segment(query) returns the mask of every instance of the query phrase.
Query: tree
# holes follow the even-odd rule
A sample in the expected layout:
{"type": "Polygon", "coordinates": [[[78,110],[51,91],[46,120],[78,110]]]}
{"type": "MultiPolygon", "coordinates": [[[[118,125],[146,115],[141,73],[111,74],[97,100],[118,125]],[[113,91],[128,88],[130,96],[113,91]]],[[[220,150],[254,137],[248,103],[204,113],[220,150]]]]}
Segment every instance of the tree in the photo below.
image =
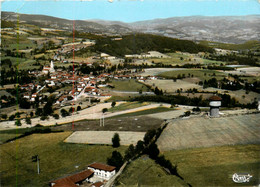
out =
{"type": "Polygon", "coordinates": [[[124,160],[126,161],[129,160],[135,156],[135,149],[133,145],[134,144],[130,144],[128,148],[125,152],[124,160]]]}
{"type": "Polygon", "coordinates": [[[2,114],[2,116],[0,116],[4,119],[7,119],[7,114],[2,114]]]}
{"type": "Polygon", "coordinates": [[[77,106],[77,111],[80,111],[81,110],[81,106],[77,106]]]}
{"type": "Polygon", "coordinates": [[[152,143],[148,148],[148,153],[150,158],[154,159],[158,157],[156,156],[158,156],[160,152],[156,144],[154,143],[152,143]]]}
{"type": "Polygon", "coordinates": [[[116,103],[114,100],[111,104],[112,107],[115,107],[116,103]]]}
{"type": "Polygon", "coordinates": [[[193,112],[201,112],[201,110],[197,105],[197,107],[192,109],[193,112]]]}
{"type": "Polygon", "coordinates": [[[53,116],[55,119],[59,119],[59,114],[53,114],[53,116]]]}
{"type": "Polygon", "coordinates": [[[191,112],[190,111],[186,111],[185,113],[184,111],[184,116],[190,116],[191,112]]]}
{"type": "Polygon", "coordinates": [[[37,108],[35,113],[37,116],[41,116],[43,111],[42,108],[37,108]]]}
{"type": "Polygon", "coordinates": [[[14,120],[15,116],[16,115],[12,115],[10,116],[9,117],[10,122],[11,121],[14,120]]]}
{"type": "Polygon", "coordinates": [[[120,138],[118,133],[115,133],[112,139],[112,146],[115,148],[120,146],[120,138]]]}
{"type": "Polygon", "coordinates": [[[15,125],[20,126],[22,125],[20,119],[17,119],[15,123],[15,125]]]}
{"type": "Polygon", "coordinates": [[[102,113],[105,113],[109,110],[107,108],[103,108],[102,111],[102,113]]]}
{"type": "Polygon", "coordinates": [[[25,109],[29,109],[30,107],[30,101],[29,103],[26,99],[22,98],[21,98],[19,103],[19,107],[25,109]]]}
{"type": "Polygon", "coordinates": [[[52,114],[53,113],[52,104],[52,103],[48,101],[43,108],[43,115],[47,116],[48,115],[52,114]]]}
{"type": "Polygon", "coordinates": [[[137,154],[141,153],[144,149],[144,142],[140,140],[137,142],[136,148],[135,146],[135,151],[137,154]]]}
{"type": "Polygon", "coordinates": [[[147,145],[148,145],[153,138],[156,134],[156,130],[152,129],[154,130],[148,130],[144,137],[144,144],[147,145]]]}
{"type": "Polygon", "coordinates": [[[74,111],[74,107],[71,107],[69,110],[70,113],[73,113],[74,111]]]}
{"type": "Polygon", "coordinates": [[[112,156],[111,157],[107,159],[107,164],[113,166],[115,166],[117,171],[118,171],[123,164],[123,158],[121,154],[119,154],[121,153],[117,151],[113,151],[112,154],[112,156]]]}
{"type": "Polygon", "coordinates": [[[64,109],[63,109],[59,112],[61,112],[62,117],[65,117],[69,115],[69,112],[64,109]]]}
{"type": "Polygon", "coordinates": [[[27,116],[25,120],[27,124],[31,124],[31,119],[28,117],[27,116]]]}
{"type": "Polygon", "coordinates": [[[45,121],[43,120],[47,119],[47,116],[41,116],[40,120],[45,121]]]}

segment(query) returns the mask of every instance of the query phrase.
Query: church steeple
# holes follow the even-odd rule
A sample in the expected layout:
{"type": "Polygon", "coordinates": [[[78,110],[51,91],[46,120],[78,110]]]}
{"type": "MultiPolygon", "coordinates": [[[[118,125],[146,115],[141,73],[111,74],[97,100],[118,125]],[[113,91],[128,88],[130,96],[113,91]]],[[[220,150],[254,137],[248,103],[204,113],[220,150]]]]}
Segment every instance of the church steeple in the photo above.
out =
{"type": "Polygon", "coordinates": [[[55,72],[54,65],[53,61],[51,61],[50,68],[50,72],[55,72]]]}

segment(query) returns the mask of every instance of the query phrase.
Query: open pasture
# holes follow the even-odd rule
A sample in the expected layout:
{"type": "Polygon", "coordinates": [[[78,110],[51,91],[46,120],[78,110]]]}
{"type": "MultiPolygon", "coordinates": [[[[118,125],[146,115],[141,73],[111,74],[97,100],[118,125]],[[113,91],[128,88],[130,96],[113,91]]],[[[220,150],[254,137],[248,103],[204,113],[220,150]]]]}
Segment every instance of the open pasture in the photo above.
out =
{"type": "Polygon", "coordinates": [[[148,68],[144,69],[144,72],[139,75],[146,76],[157,76],[162,73],[170,71],[170,72],[172,71],[176,71],[183,70],[183,68],[148,68]]]}
{"type": "Polygon", "coordinates": [[[117,106],[117,103],[115,107],[111,107],[111,108],[107,110],[110,112],[114,112],[126,110],[140,107],[145,106],[151,104],[147,102],[140,103],[142,102],[126,102],[124,103],[118,104],[117,106]]]}
{"type": "Polygon", "coordinates": [[[144,92],[149,91],[149,87],[148,89],[145,85],[138,83],[137,81],[130,79],[132,80],[114,80],[110,83],[114,86],[113,90],[120,91],[128,91],[139,92],[141,90],[144,92]]]}
{"type": "Polygon", "coordinates": [[[145,156],[142,157],[137,159],[132,162],[127,166],[123,172],[118,178],[116,181],[116,186],[121,186],[119,187],[128,186],[162,186],[166,187],[173,186],[189,186],[179,178],[173,175],[170,175],[162,168],[152,160],[149,158],[145,156]]]}
{"type": "Polygon", "coordinates": [[[177,169],[179,174],[184,178],[184,180],[193,186],[257,186],[259,183],[260,174],[259,176],[260,161],[259,156],[260,148],[259,144],[257,145],[244,145],[218,146],[206,148],[195,148],[180,150],[175,150],[164,152],[165,157],[170,160],[173,165],[177,165],[177,169]],[[240,184],[233,182],[232,177],[234,173],[241,173],[253,175],[249,182],[240,184]]]}
{"type": "Polygon", "coordinates": [[[127,147],[121,146],[118,148],[113,148],[109,146],[92,145],[63,143],[63,140],[71,134],[71,132],[64,132],[62,133],[38,134],[34,134],[15,141],[0,145],[1,158],[3,161],[0,168],[1,174],[1,186],[32,186],[36,187],[41,186],[48,186],[48,182],[51,180],[66,176],[69,174],[83,170],[91,163],[96,162],[106,163],[107,158],[111,156],[112,153],[115,149],[123,154],[127,147]],[[37,164],[30,159],[35,155],[39,155],[40,161],[40,175],[37,174],[37,164]]]}
{"type": "Polygon", "coordinates": [[[194,88],[198,89],[202,89],[202,86],[182,80],[177,79],[175,83],[173,80],[163,80],[159,79],[157,80],[149,80],[145,81],[145,84],[147,84],[155,88],[156,87],[157,87],[162,90],[168,92],[166,93],[171,93],[175,92],[179,89],[182,89],[184,91],[188,89],[192,89],[194,88]]]}
{"type": "Polygon", "coordinates": [[[158,75],[159,76],[167,78],[175,78],[179,76],[185,75],[186,78],[187,76],[188,78],[189,74],[194,77],[196,77],[203,81],[206,80],[213,78],[220,79],[222,79],[228,75],[224,73],[219,71],[213,70],[195,69],[181,69],[183,70],[175,71],[177,70],[173,71],[164,72],[158,75]]]}

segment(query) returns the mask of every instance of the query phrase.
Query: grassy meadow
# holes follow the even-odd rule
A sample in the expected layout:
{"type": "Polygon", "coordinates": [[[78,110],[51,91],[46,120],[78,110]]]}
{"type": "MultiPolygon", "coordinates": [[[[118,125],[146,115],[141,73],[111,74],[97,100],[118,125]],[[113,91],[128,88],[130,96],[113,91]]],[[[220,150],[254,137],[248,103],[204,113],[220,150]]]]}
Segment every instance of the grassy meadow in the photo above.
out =
{"type": "Polygon", "coordinates": [[[122,146],[119,148],[115,149],[110,146],[90,145],[63,143],[63,140],[69,136],[72,132],[63,132],[59,133],[39,134],[34,134],[0,146],[1,157],[2,161],[1,166],[1,186],[47,186],[49,181],[55,179],[62,177],[74,172],[80,171],[87,167],[87,165],[93,162],[99,162],[106,163],[106,159],[111,156],[112,151],[117,150],[123,154],[126,148],[122,146]],[[39,155],[40,161],[40,167],[41,171],[39,175],[37,173],[37,168],[36,163],[32,161],[31,157],[35,155],[39,155]]]}
{"type": "Polygon", "coordinates": [[[202,70],[194,69],[188,69],[186,70],[170,71],[159,74],[159,76],[167,78],[175,78],[179,75],[181,75],[181,77],[184,73],[187,78],[189,74],[194,76],[195,77],[199,78],[199,79],[204,81],[205,80],[212,79],[210,78],[222,79],[227,75],[223,73],[218,71],[212,70],[208,70],[200,69],[202,70]],[[215,76],[212,75],[215,73],[215,76]]]}
{"type": "Polygon", "coordinates": [[[188,186],[186,183],[179,178],[173,175],[169,175],[166,171],[157,164],[154,161],[147,157],[142,157],[130,163],[125,169],[120,177],[119,176],[116,182],[116,186],[121,186],[119,187],[128,186],[161,186],[165,187],[172,186],[188,186]]]}
{"type": "Polygon", "coordinates": [[[224,146],[218,147],[202,148],[179,150],[168,151],[163,153],[172,163],[177,165],[178,173],[189,183],[193,186],[251,186],[259,184],[259,179],[260,175],[259,171],[260,165],[260,157],[259,159],[260,145],[235,145],[233,146],[224,146]],[[232,180],[232,175],[235,173],[244,173],[248,174],[253,175],[249,183],[236,184],[232,180]]]}
{"type": "Polygon", "coordinates": [[[110,83],[116,87],[112,89],[115,91],[115,90],[118,91],[140,92],[138,91],[140,90],[144,91],[142,92],[149,91],[149,90],[146,86],[131,79],[132,80],[114,80],[110,83]]]}
{"type": "Polygon", "coordinates": [[[144,106],[151,104],[147,102],[140,103],[142,102],[125,102],[127,103],[123,103],[115,106],[116,107],[111,107],[111,108],[107,110],[110,112],[114,112],[121,111],[125,110],[132,109],[144,106]]]}

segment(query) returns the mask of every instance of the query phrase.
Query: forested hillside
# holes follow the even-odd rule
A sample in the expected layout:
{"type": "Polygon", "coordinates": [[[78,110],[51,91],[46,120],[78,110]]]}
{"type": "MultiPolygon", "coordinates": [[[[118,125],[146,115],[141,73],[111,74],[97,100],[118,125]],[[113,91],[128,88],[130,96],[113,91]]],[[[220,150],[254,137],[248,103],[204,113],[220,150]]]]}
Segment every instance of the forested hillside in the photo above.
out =
{"type": "Polygon", "coordinates": [[[111,40],[111,38],[106,38],[98,39],[95,46],[93,47],[93,51],[105,52],[111,55],[118,56],[123,56],[127,54],[138,54],[143,53],[154,50],[164,53],[169,52],[181,51],[183,52],[196,53],[204,51],[205,52],[213,52],[212,48],[197,44],[191,41],[186,40],[182,40],[176,39],[160,36],[148,34],[134,34],[132,35],[127,35],[122,37],[122,40],[111,40]]]}

